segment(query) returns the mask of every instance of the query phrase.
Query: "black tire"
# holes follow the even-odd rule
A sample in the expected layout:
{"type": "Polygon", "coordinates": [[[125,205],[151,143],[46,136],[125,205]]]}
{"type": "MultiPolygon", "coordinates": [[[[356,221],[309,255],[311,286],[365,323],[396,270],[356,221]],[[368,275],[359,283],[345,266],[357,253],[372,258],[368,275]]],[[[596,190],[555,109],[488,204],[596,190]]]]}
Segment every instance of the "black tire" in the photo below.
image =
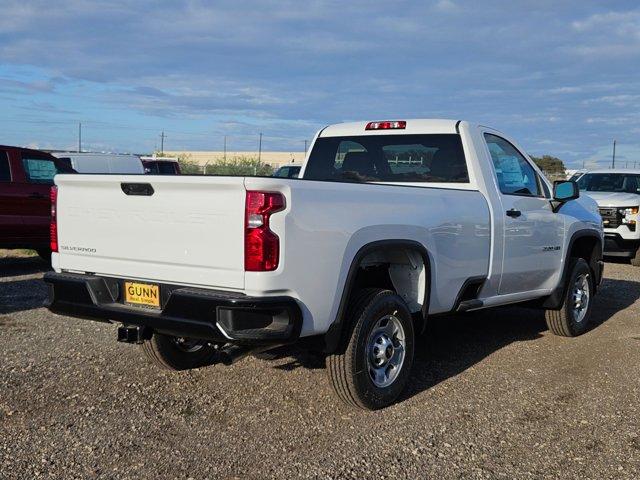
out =
{"type": "MultiPolygon", "coordinates": [[[[409,377],[414,355],[414,329],[412,317],[404,301],[392,291],[380,289],[364,289],[356,293],[351,301],[347,313],[343,346],[335,353],[327,357],[327,370],[328,376],[337,395],[343,402],[354,407],[371,410],[383,408],[393,403],[403,391],[409,377]],[[400,365],[393,381],[389,385],[381,387],[374,383],[369,356],[377,344],[371,341],[380,330],[375,327],[387,317],[391,317],[401,325],[404,335],[404,358],[400,365]]],[[[396,370],[389,366],[389,370],[396,370]]],[[[397,337],[392,341],[397,342],[397,337]]],[[[396,350],[392,348],[392,354],[396,350]]]]}
{"type": "Polygon", "coordinates": [[[640,267],[640,249],[639,247],[636,251],[635,256],[630,259],[631,266],[632,265],[638,267],[640,267]]]}
{"type": "MultiPolygon", "coordinates": [[[[581,258],[571,258],[569,266],[569,275],[567,281],[566,290],[562,306],[559,310],[546,310],[545,315],[547,325],[550,331],[556,335],[568,337],[573,337],[578,336],[585,332],[588,326],[589,321],[592,308],[594,291],[594,278],[587,262],[581,258]],[[574,311],[575,302],[574,297],[574,287],[579,276],[586,276],[588,288],[588,294],[586,310],[580,321],[574,311]]],[[[584,301],[584,295],[581,301],[584,301]]]]}
{"type": "MultiPolygon", "coordinates": [[[[181,344],[179,339],[176,337],[155,333],[150,340],[146,340],[141,346],[142,350],[147,358],[155,365],[168,370],[184,370],[202,367],[215,363],[217,359],[217,352],[214,346],[202,341],[197,346],[193,351],[188,351],[189,344],[181,344]]],[[[189,339],[182,339],[189,342],[189,339]]]]}

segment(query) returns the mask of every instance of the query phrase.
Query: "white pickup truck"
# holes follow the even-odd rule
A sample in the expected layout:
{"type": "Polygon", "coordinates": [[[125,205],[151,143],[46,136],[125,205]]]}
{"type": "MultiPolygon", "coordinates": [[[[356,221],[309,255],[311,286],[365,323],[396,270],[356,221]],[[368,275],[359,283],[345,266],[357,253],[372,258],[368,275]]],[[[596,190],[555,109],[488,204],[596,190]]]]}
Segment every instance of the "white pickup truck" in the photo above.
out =
{"type": "Polygon", "coordinates": [[[640,170],[618,169],[588,171],[582,174],[577,181],[579,189],[597,202],[603,222],[605,236],[604,255],[629,258],[633,266],[640,266],[640,170]]]}
{"type": "Polygon", "coordinates": [[[246,354],[294,342],[327,355],[327,372],[338,396],[350,405],[368,409],[381,408],[395,401],[409,379],[417,335],[423,332],[427,316],[473,310],[522,302],[545,309],[549,328],[556,334],[575,337],[586,330],[593,298],[602,275],[603,228],[595,201],[580,196],[575,182],[550,184],[517,144],[498,131],[459,120],[418,120],[346,123],[327,126],[316,135],[299,179],[205,176],[57,175],[52,193],[52,272],[44,276],[50,287],[50,309],[54,312],[87,319],[119,323],[118,340],[140,344],[150,359],[165,368],[184,369],[219,362],[228,364],[246,354]]]}

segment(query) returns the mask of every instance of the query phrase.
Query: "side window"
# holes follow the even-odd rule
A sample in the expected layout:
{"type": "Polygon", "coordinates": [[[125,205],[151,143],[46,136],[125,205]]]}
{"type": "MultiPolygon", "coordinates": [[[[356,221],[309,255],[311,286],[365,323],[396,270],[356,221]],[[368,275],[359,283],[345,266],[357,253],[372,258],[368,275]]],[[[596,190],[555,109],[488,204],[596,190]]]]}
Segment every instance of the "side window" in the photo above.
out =
{"type": "Polygon", "coordinates": [[[0,182],[11,182],[11,173],[8,156],[6,152],[0,150],[0,182]]]}
{"type": "Polygon", "coordinates": [[[499,187],[503,194],[531,196],[542,196],[542,195],[536,172],[522,155],[508,142],[500,137],[490,134],[484,134],[489,149],[498,181],[499,187]]]}
{"type": "Polygon", "coordinates": [[[27,179],[30,183],[43,184],[47,184],[52,185],[54,176],[59,173],[53,160],[41,158],[35,158],[23,157],[22,160],[27,179]]]}

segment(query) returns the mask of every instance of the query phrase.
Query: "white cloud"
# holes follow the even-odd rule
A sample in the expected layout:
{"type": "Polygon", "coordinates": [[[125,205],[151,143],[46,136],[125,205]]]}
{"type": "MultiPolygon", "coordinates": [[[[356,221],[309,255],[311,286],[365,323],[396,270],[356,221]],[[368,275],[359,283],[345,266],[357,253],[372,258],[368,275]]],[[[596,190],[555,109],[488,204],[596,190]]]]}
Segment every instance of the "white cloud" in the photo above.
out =
{"type": "Polygon", "coordinates": [[[575,44],[566,48],[580,56],[591,59],[610,59],[614,58],[635,57],[640,58],[640,9],[628,11],[613,11],[595,14],[584,19],[573,21],[571,25],[573,31],[576,35],[575,44]]]}
{"type": "MultiPolygon", "coordinates": [[[[640,125],[638,111],[640,48],[638,33],[640,10],[606,12],[606,6],[590,0],[578,8],[566,2],[519,2],[456,0],[410,2],[247,0],[153,2],[149,0],[58,0],[54,9],[47,0],[4,0],[0,24],[0,78],[11,80],[0,84],[0,95],[9,96],[0,127],[4,131],[36,105],[42,145],[49,141],[45,125],[82,117],[93,123],[97,141],[130,150],[161,128],[184,133],[185,147],[193,138],[208,139],[212,124],[221,125],[232,119],[244,124],[243,135],[270,128],[273,138],[306,138],[320,125],[344,119],[431,116],[476,119],[505,130],[523,143],[543,146],[562,158],[581,157],[601,139],[620,131],[630,137],[640,125]],[[50,81],[54,76],[69,80],[66,85],[50,81]],[[38,67],[37,75],[20,69],[38,67]]],[[[25,141],[37,137],[24,133],[25,141]]]]}
{"type": "Polygon", "coordinates": [[[549,89],[548,92],[554,94],[566,94],[581,93],[584,91],[584,87],[580,86],[562,86],[564,87],[560,87],[549,89]]]}
{"type": "Polygon", "coordinates": [[[458,6],[454,1],[450,0],[439,0],[435,3],[434,8],[437,10],[443,12],[455,12],[459,10],[458,6]]]}
{"type": "Polygon", "coordinates": [[[620,107],[632,107],[640,105],[640,94],[619,94],[615,95],[608,95],[590,99],[584,101],[586,104],[595,103],[605,103],[613,105],[620,107]]]}
{"type": "Polygon", "coordinates": [[[580,32],[593,33],[594,31],[600,34],[605,34],[609,35],[614,34],[623,37],[640,40],[640,10],[633,10],[635,11],[598,13],[584,19],[575,21],[571,24],[574,30],[580,32]]]}

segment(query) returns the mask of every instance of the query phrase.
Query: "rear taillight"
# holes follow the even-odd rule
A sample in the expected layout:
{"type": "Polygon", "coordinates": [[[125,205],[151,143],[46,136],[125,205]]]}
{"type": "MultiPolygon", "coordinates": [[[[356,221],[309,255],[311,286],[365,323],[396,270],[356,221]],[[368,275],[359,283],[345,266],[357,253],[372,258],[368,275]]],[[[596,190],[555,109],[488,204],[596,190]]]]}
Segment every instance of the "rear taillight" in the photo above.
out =
{"type": "Polygon", "coordinates": [[[279,257],[279,237],[269,229],[270,215],[285,208],[285,197],[280,193],[273,192],[247,191],[245,209],[245,271],[273,271],[278,267],[279,257]]]}
{"type": "Polygon", "coordinates": [[[50,190],[51,216],[50,214],[50,250],[53,252],[58,252],[58,243],[57,220],[57,186],[52,186],[50,190]]]}

